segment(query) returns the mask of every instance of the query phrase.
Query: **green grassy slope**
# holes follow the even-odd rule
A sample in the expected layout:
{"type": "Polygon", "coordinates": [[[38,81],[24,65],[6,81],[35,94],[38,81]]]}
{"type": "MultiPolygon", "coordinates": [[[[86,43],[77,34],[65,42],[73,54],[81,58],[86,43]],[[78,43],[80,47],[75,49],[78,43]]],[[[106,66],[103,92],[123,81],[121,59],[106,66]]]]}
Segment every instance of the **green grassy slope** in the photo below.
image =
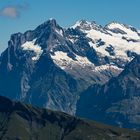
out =
{"type": "Polygon", "coordinates": [[[73,117],[64,113],[57,112],[44,109],[41,109],[37,108],[17,102],[17,103],[11,101],[5,98],[1,97],[0,98],[0,140],[140,140],[140,132],[136,132],[131,130],[117,128],[109,126],[92,121],[85,120],[73,117]]]}

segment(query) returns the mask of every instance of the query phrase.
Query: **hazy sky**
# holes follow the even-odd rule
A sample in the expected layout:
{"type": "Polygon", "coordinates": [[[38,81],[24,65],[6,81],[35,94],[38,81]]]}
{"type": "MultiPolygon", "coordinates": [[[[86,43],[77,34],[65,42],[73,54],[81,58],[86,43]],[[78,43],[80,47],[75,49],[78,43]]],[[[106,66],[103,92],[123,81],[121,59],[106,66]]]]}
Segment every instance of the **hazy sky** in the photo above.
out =
{"type": "Polygon", "coordinates": [[[33,29],[37,26],[50,18],[55,18],[60,25],[66,27],[73,25],[77,20],[85,19],[91,21],[95,21],[99,24],[104,25],[109,23],[113,21],[115,21],[127,24],[134,26],[139,29],[140,29],[140,0],[0,0],[0,52],[5,48],[7,47],[7,43],[12,33],[20,32],[24,32],[29,29],[33,29]]]}

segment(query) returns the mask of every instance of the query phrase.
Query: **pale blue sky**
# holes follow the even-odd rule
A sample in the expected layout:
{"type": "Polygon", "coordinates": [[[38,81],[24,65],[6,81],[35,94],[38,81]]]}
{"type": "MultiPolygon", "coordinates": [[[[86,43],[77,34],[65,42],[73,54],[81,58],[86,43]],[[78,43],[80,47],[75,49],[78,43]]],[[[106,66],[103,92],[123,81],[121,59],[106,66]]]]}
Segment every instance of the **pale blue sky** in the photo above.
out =
{"type": "Polygon", "coordinates": [[[33,29],[37,26],[50,18],[55,18],[60,25],[66,27],[73,25],[77,20],[85,19],[91,21],[95,21],[99,24],[104,25],[109,23],[110,22],[115,21],[131,25],[135,27],[140,29],[140,0],[0,0],[0,52],[7,47],[7,43],[9,39],[11,34],[17,32],[24,32],[29,29],[33,29]]]}

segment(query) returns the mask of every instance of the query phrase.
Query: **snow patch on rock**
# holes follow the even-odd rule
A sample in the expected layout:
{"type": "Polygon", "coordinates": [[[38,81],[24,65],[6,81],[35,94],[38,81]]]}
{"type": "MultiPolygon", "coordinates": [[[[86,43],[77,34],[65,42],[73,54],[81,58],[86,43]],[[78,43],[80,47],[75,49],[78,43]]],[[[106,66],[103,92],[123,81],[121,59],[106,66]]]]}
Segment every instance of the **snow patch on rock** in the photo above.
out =
{"type": "Polygon", "coordinates": [[[61,36],[63,36],[63,32],[61,28],[60,30],[57,29],[54,30],[61,36]]]}
{"type": "Polygon", "coordinates": [[[112,70],[122,71],[123,69],[116,67],[118,66],[112,65],[107,64],[106,65],[96,66],[94,71],[93,69],[93,71],[101,72],[107,70],[114,71],[112,70]]]}
{"type": "Polygon", "coordinates": [[[35,44],[35,40],[36,42],[35,38],[33,41],[28,41],[21,45],[21,48],[22,46],[23,50],[28,51],[32,51],[36,53],[36,56],[32,57],[32,61],[33,59],[35,61],[39,59],[43,51],[39,45],[37,44],[35,44]]]}
{"type": "Polygon", "coordinates": [[[61,51],[57,51],[53,53],[55,54],[50,56],[52,57],[52,58],[56,65],[57,65],[62,69],[64,69],[69,66],[79,65],[83,67],[92,65],[93,66],[95,65],[93,64],[85,57],[79,56],[75,54],[76,58],[75,56],[75,60],[71,58],[67,55],[67,53],[61,51]]]}

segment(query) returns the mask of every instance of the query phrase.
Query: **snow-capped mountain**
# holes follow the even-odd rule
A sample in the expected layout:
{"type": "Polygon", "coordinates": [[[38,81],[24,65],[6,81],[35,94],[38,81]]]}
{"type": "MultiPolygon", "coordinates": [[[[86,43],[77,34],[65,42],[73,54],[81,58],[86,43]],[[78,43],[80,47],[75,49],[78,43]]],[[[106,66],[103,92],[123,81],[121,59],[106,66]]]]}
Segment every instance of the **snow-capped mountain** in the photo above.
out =
{"type": "Polygon", "coordinates": [[[75,114],[76,108],[76,104],[79,97],[80,93],[91,85],[96,83],[103,84],[107,82],[111,78],[118,75],[124,68],[125,65],[130,61],[138,54],[140,54],[140,38],[139,31],[133,27],[117,23],[111,23],[104,27],[98,25],[94,22],[83,21],[78,21],[75,25],[67,29],[63,28],[57,24],[56,20],[51,19],[46,22],[38,26],[36,29],[27,31],[24,33],[17,33],[12,35],[8,43],[8,47],[2,54],[0,58],[0,94],[11,98],[15,100],[20,100],[39,106],[49,108],[66,112],[71,114],[75,114]]]}
{"type": "Polygon", "coordinates": [[[109,24],[104,27],[101,26],[96,24],[95,22],[80,21],[76,23],[72,28],[76,28],[80,29],[83,33],[85,33],[87,38],[91,39],[91,41],[89,43],[91,47],[92,47],[99,53],[103,56],[107,56],[113,58],[119,58],[123,59],[130,60],[132,55],[133,56],[136,53],[140,54],[140,50],[138,46],[140,45],[140,36],[139,32],[135,28],[131,26],[127,26],[123,24],[116,23],[114,22],[109,24]]]}

